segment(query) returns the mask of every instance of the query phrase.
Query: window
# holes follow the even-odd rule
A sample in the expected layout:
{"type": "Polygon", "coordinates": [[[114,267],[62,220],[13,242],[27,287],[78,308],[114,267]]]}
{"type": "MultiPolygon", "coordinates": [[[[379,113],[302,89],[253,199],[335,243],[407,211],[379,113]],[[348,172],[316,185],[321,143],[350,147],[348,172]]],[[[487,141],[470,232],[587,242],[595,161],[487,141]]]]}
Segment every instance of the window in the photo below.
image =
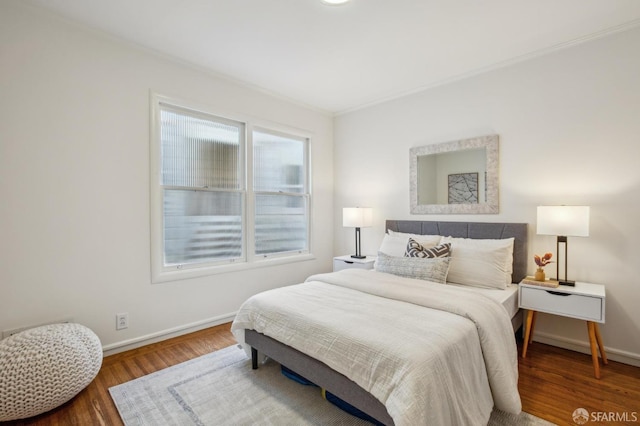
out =
{"type": "Polygon", "coordinates": [[[281,135],[269,131],[255,130],[253,134],[253,169],[255,201],[255,254],[265,256],[271,254],[306,251],[308,247],[308,202],[309,194],[306,176],[307,140],[281,135]]]}
{"type": "Polygon", "coordinates": [[[244,141],[244,124],[175,108],[168,105],[160,104],[161,168],[161,185],[163,190],[164,256],[164,266],[171,266],[241,259],[243,255],[243,231],[242,227],[244,188],[242,168],[242,145],[244,141]]]}
{"type": "Polygon", "coordinates": [[[152,280],[156,282],[221,272],[226,264],[239,268],[256,266],[268,259],[284,259],[309,253],[309,215],[310,197],[308,177],[308,139],[264,128],[253,129],[251,123],[232,120],[182,106],[155,95],[152,101],[153,118],[151,151],[152,263],[152,280]]]}

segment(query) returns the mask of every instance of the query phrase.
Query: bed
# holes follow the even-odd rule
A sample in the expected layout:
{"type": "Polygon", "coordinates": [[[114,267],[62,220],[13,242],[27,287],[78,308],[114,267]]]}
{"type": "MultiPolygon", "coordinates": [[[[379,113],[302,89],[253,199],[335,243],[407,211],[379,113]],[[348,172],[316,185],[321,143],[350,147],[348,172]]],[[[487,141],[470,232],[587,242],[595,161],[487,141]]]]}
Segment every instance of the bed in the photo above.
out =
{"type": "Polygon", "coordinates": [[[499,289],[488,289],[425,281],[380,271],[349,270],[312,276],[301,284],[268,291],[252,297],[242,306],[232,326],[234,337],[251,352],[253,368],[259,368],[259,355],[268,357],[330,392],[385,425],[436,424],[486,424],[494,406],[504,411],[518,413],[521,408],[517,387],[517,357],[514,333],[522,324],[522,316],[517,307],[517,292],[514,287],[527,273],[527,224],[388,220],[386,224],[387,233],[452,237],[449,241],[490,240],[512,240],[508,284],[499,289]]]}

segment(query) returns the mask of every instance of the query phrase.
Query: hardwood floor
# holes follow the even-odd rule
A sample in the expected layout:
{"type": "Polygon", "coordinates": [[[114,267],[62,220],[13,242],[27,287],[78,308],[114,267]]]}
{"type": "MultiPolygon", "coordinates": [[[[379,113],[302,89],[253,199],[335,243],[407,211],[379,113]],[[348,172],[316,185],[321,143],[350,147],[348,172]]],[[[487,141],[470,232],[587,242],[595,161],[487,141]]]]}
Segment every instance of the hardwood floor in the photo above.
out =
{"type": "MultiPolygon", "coordinates": [[[[527,349],[527,358],[519,357],[519,388],[524,411],[560,425],[575,425],[572,418],[574,410],[584,408],[593,416],[600,416],[600,422],[589,421],[587,425],[599,424],[604,425],[640,425],[640,368],[609,360],[609,364],[600,366],[601,379],[595,379],[591,355],[584,354],[534,342],[527,349]],[[626,417],[629,421],[620,421],[623,417],[618,417],[619,421],[609,421],[617,415],[626,417]]],[[[522,347],[519,343],[519,355],[522,347]]]]}
{"type": "MultiPolygon", "coordinates": [[[[529,347],[526,360],[519,357],[519,387],[524,411],[560,425],[574,425],[571,414],[578,408],[583,408],[590,412],[628,413],[630,422],[603,422],[599,424],[640,424],[640,368],[630,366],[612,361],[601,369],[601,380],[595,379],[590,356],[534,342],[529,347]],[[635,411],[638,420],[634,422],[632,415],[635,411]]],[[[76,425],[80,426],[97,425],[123,425],[108,391],[110,387],[228,346],[236,343],[230,332],[230,323],[218,326],[111,356],[105,358],[99,374],[90,385],[72,400],[58,408],[34,418],[5,423],[1,425],[76,425]]],[[[596,423],[590,421],[587,425],[596,423]]]]}

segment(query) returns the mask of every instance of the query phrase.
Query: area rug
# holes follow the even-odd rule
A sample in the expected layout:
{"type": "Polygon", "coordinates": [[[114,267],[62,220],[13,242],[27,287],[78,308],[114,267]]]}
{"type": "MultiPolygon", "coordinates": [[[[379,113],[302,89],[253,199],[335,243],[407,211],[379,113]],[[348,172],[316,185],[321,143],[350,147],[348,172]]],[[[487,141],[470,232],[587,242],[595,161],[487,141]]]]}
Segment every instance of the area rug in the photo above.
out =
{"type": "MultiPolygon", "coordinates": [[[[206,425],[272,425],[276,426],[291,425],[372,425],[370,423],[348,414],[322,398],[320,388],[302,385],[282,375],[279,364],[269,360],[256,370],[251,370],[251,362],[242,349],[235,345],[108,389],[126,426],[141,425],[206,425]]],[[[489,425],[528,425],[539,426],[552,424],[526,413],[515,416],[493,410],[489,425]]]]}

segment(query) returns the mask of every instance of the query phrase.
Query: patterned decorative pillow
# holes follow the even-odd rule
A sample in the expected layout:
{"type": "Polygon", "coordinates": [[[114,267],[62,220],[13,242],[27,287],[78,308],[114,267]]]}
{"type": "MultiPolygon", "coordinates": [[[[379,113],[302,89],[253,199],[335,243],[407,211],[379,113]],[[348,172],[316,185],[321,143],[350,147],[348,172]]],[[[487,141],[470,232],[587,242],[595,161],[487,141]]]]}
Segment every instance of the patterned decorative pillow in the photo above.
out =
{"type": "Polygon", "coordinates": [[[442,237],[437,235],[421,235],[400,233],[389,231],[389,233],[385,234],[382,242],[378,251],[380,251],[388,255],[402,257],[406,251],[407,245],[409,238],[413,238],[417,242],[426,247],[432,247],[440,244],[442,237]]]}
{"type": "Polygon", "coordinates": [[[435,258],[446,257],[450,256],[451,250],[451,244],[447,243],[441,244],[434,247],[426,248],[421,244],[412,238],[409,238],[406,249],[405,257],[430,258],[435,258]]]}
{"type": "Polygon", "coordinates": [[[417,258],[389,256],[379,251],[375,266],[375,271],[383,272],[405,277],[425,280],[442,284],[446,283],[446,279],[449,268],[450,257],[432,258],[417,258]]]}

